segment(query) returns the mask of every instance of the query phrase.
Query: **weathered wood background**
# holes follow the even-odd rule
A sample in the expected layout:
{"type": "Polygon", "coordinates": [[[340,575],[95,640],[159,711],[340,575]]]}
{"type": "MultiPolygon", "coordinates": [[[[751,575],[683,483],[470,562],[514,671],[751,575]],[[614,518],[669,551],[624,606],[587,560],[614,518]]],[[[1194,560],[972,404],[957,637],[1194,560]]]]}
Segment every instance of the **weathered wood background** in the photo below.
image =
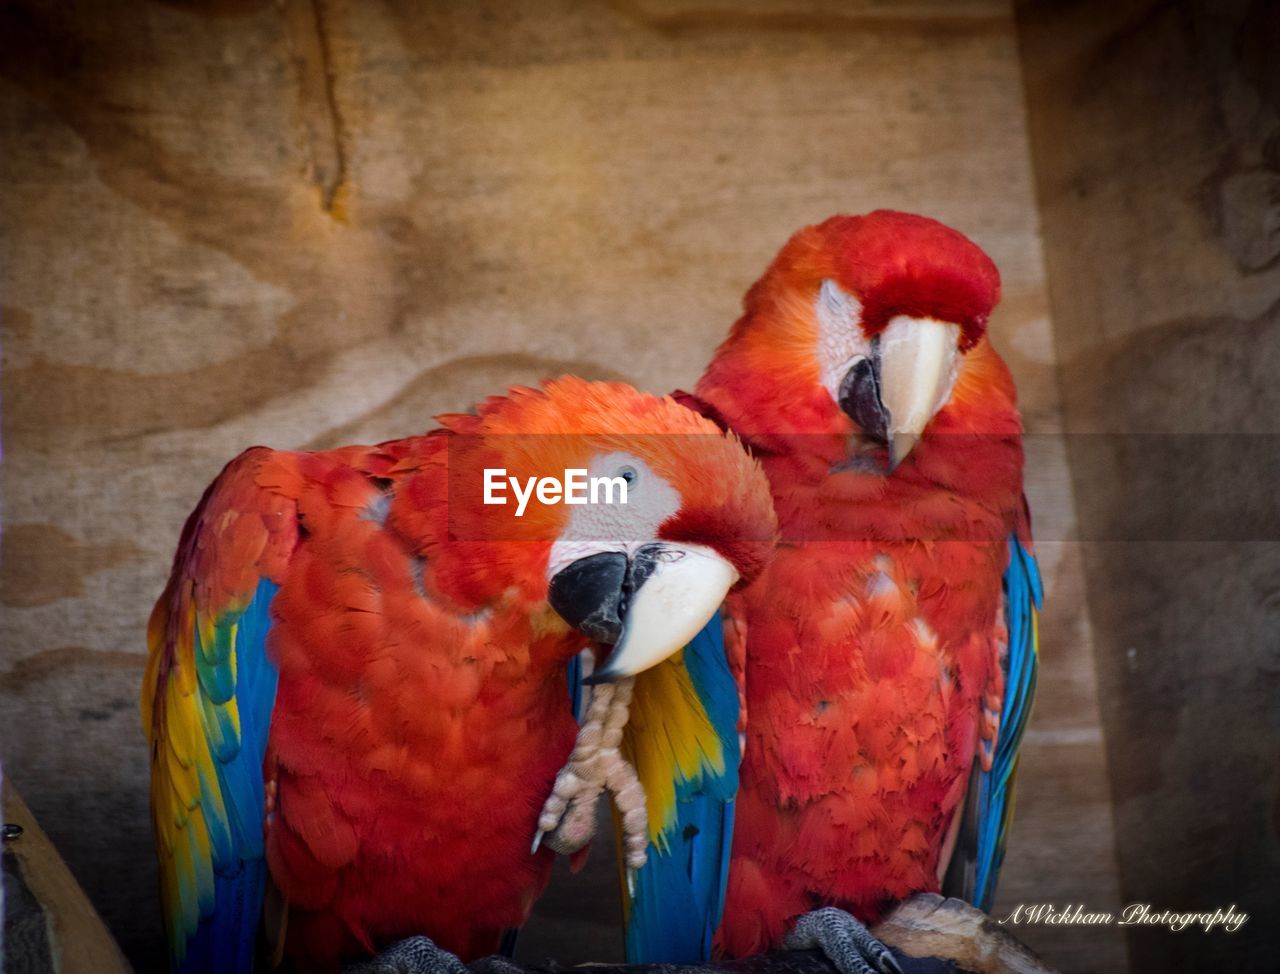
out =
{"type": "MultiPolygon", "coordinates": [[[[4,546],[0,584],[0,747],[7,769],[137,966],[149,970],[160,957],[146,803],[147,759],[136,716],[146,614],[162,583],[181,522],[221,463],[249,444],[317,448],[408,434],[494,390],[561,372],[623,378],[655,391],[692,383],[735,314],[742,293],[794,228],[833,213],[891,206],[932,214],[966,231],[992,254],[1004,273],[1005,297],[992,328],[1020,383],[1031,440],[1029,475],[1050,599],[1043,626],[1044,666],[998,913],[1024,901],[1116,908],[1121,895],[1084,576],[1086,546],[1074,544],[1073,489],[1063,440],[1057,353],[1070,357],[1073,400],[1085,410],[1100,381],[1078,353],[1089,322],[1070,301],[1092,287],[1054,181],[1094,134],[1037,137],[1046,228],[1057,246],[1054,296],[1069,307],[1072,336],[1051,325],[1022,85],[1027,70],[1032,118],[1066,124],[1069,112],[1105,111],[1105,95],[1091,92],[1083,54],[1063,94],[1051,22],[1021,42],[1040,62],[1025,68],[1012,8],[1000,0],[764,0],[715,6],[687,0],[444,4],[283,0],[65,3],[25,1],[0,4],[0,319],[3,323],[4,546]]],[[[611,874],[602,855],[583,877],[559,876],[521,948],[570,960],[618,958],[611,874]]],[[[1065,971],[1123,971],[1127,964],[1121,930],[1021,926],[1016,934],[1065,971]]],[[[1189,819],[1120,855],[1134,875],[1158,875],[1157,852],[1191,828],[1189,819]]],[[[1131,157],[1099,153],[1090,179],[1105,186],[1119,165],[1135,193],[1158,194],[1131,157]]],[[[1192,234],[1196,227],[1133,222],[1127,241],[1192,234]]],[[[1127,735],[1146,718],[1112,708],[1108,725],[1127,735]]],[[[1118,811],[1131,841],[1147,803],[1118,811]]],[[[1262,285],[1236,310],[1245,320],[1266,305],[1262,285]]],[[[1113,769],[1134,770],[1125,747],[1108,739],[1113,769]]],[[[1128,679],[1110,655],[1103,669],[1117,685],[1128,679]]]]}
{"type": "Polygon", "coordinates": [[[1239,934],[1172,935],[1162,928],[1131,927],[1127,941],[1133,971],[1277,970],[1280,949],[1280,403],[1280,5],[1270,0],[1112,0],[1071,4],[1032,0],[1019,7],[1020,38],[1070,457],[1094,631],[1124,900],[1186,910],[1236,906],[1252,916],[1239,934]]]}

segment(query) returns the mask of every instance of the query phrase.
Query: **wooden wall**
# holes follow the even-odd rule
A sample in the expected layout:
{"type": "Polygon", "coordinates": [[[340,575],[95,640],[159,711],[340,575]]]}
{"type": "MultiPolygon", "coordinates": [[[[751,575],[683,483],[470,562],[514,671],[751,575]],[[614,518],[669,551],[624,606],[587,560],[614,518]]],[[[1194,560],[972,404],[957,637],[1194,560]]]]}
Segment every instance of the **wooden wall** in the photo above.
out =
{"type": "Polygon", "coordinates": [[[1157,928],[1129,928],[1130,960],[1135,971],[1275,970],[1280,945],[1280,516],[1280,6],[1267,2],[1121,0],[1067,5],[1031,0],[1018,9],[1024,71],[1070,453],[1097,657],[1124,900],[1183,910],[1235,907],[1252,915],[1237,935],[1172,934],[1157,928]]]}
{"type": "MultiPolygon", "coordinates": [[[[149,968],[158,956],[145,795],[147,764],[136,708],[146,614],[162,583],[181,522],[222,462],[251,443],[313,448],[408,434],[488,393],[562,371],[625,379],[655,391],[692,383],[735,314],[743,292],[794,228],[830,214],[890,206],[932,214],[966,231],[995,257],[1006,294],[992,328],[1020,383],[1032,444],[1029,474],[1049,589],[1039,705],[1030,732],[1002,902],[1082,902],[1102,910],[1118,903],[1110,807],[1079,547],[1065,543],[1075,518],[1060,429],[1054,330],[1049,318],[1013,12],[1000,0],[697,3],[692,0],[444,4],[286,0],[81,3],[23,0],[0,6],[0,316],[4,329],[4,539],[0,627],[0,725],[5,766],[137,965],[149,968]]],[[[1066,971],[1125,969],[1119,931],[1039,928],[1017,931],[1066,971]]],[[[583,945],[588,932],[569,921],[555,930],[583,945]]]]}

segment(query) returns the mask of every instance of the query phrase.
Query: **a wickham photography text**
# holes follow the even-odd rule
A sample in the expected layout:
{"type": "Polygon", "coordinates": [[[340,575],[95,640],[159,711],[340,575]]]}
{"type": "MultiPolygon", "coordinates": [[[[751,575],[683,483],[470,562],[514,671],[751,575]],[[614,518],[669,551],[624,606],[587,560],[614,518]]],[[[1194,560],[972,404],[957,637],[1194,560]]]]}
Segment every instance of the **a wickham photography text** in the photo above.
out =
{"type": "Polygon", "coordinates": [[[626,504],[628,483],[625,477],[589,476],[585,468],[567,468],[562,479],[549,476],[524,478],[523,484],[518,477],[508,476],[506,468],[485,468],[483,503],[487,505],[507,505],[513,494],[516,505],[515,517],[522,517],[530,499],[536,496],[539,503],[546,505],[561,503],[568,505],[601,504],[626,504]]]}
{"type": "Polygon", "coordinates": [[[1011,925],[1162,926],[1176,933],[1191,928],[1201,928],[1206,934],[1216,929],[1235,934],[1248,920],[1249,914],[1238,910],[1234,904],[1208,912],[1158,910],[1150,904],[1136,903],[1127,904],[1118,914],[1107,911],[1092,911],[1079,904],[1070,904],[1062,908],[1050,903],[1020,904],[998,922],[1011,925]]]}

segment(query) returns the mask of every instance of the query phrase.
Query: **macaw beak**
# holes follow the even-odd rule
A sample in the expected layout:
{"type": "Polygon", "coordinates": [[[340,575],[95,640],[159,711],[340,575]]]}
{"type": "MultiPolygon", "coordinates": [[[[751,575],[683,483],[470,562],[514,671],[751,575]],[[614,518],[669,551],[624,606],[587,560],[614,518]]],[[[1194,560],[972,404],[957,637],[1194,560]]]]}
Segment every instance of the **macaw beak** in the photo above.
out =
{"type": "Polygon", "coordinates": [[[955,376],[960,330],[957,325],[932,319],[897,316],[872,341],[872,359],[859,359],[846,375],[841,386],[839,405],[866,434],[883,440],[889,445],[889,466],[892,471],[909,455],[928,423],[949,397],[955,376]]]}
{"type": "Polygon", "coordinates": [[[629,555],[616,551],[597,552],[572,562],[551,578],[548,602],[565,621],[596,641],[615,644],[604,664],[585,683],[610,682],[642,672],[680,651],[712,617],[739,576],[734,566],[713,550],[699,545],[656,542],[640,546],[629,555]]]}

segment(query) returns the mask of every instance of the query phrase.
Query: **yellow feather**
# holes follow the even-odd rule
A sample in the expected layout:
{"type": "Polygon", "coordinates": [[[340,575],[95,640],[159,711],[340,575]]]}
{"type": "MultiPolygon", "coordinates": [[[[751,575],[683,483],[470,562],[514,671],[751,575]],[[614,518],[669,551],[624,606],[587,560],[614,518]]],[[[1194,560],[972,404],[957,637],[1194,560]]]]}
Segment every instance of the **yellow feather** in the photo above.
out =
{"type": "Polygon", "coordinates": [[[199,794],[198,780],[193,764],[183,765],[174,748],[166,748],[164,754],[168,775],[174,794],[183,809],[190,809],[198,802],[199,794]]]}
{"type": "Polygon", "coordinates": [[[173,901],[176,926],[183,934],[178,941],[194,933],[198,926],[199,908],[196,890],[197,882],[190,841],[190,823],[177,833],[174,842],[173,878],[174,882],[173,901]]]}
{"type": "Polygon", "coordinates": [[[636,679],[630,716],[624,735],[623,754],[630,760],[646,790],[650,840],[664,851],[669,847],[664,831],[674,824],[676,817],[675,787],[677,780],[692,781],[702,774],[704,767],[717,774],[725,771],[723,750],[719,737],[695,691],[681,652],[666,661],[638,675],[636,679]]]}
{"type": "Polygon", "coordinates": [[[171,682],[166,688],[164,715],[163,741],[182,767],[190,767],[193,763],[196,746],[196,725],[195,711],[196,701],[194,696],[181,693],[175,682],[171,682]]]}

